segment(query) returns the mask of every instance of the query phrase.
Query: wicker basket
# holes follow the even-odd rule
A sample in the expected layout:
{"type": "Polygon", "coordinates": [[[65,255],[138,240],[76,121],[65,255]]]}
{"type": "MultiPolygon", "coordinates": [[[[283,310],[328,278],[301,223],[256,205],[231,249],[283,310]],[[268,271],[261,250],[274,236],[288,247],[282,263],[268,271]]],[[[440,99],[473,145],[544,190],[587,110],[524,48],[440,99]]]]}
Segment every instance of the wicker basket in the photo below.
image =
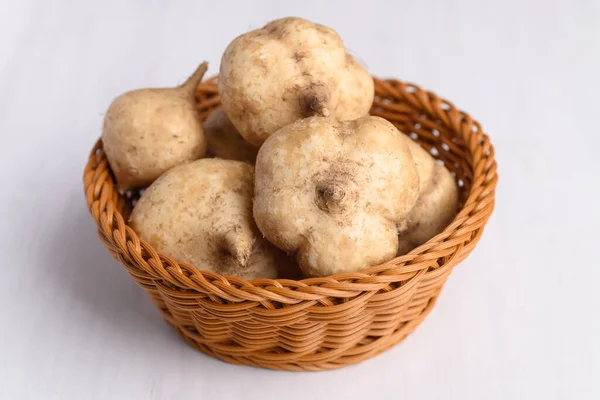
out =
{"type": "MultiPolygon", "coordinates": [[[[337,368],[367,359],[397,344],[418,326],[432,308],[452,268],[468,256],[480,238],[485,224],[493,210],[497,178],[493,147],[478,123],[446,101],[415,86],[396,81],[376,79],[376,96],[371,113],[385,118],[416,140],[447,166],[456,178],[461,190],[461,210],[454,220],[443,232],[408,254],[360,272],[298,281],[265,279],[250,281],[203,272],[158,253],[147,243],[141,240],[126,223],[136,194],[119,195],[100,141],[94,147],[85,170],[84,182],[87,205],[97,224],[99,237],[111,253],[125,268],[138,285],[144,288],[167,322],[191,345],[208,354],[228,362],[284,370],[320,370],[337,368]]],[[[198,106],[203,119],[220,104],[215,77],[199,85],[197,90],[198,106]]]]}

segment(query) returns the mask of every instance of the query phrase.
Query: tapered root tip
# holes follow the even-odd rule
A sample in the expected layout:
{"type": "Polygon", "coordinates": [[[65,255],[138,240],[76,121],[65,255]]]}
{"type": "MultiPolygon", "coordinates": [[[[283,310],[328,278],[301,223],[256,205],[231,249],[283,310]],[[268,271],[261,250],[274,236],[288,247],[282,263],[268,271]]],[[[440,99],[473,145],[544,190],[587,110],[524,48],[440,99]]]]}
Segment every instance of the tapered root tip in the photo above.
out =
{"type": "Polygon", "coordinates": [[[324,85],[310,85],[299,95],[300,108],[302,115],[306,117],[317,115],[322,117],[326,117],[330,115],[330,112],[327,106],[330,98],[329,92],[324,85]]]}
{"type": "Polygon", "coordinates": [[[221,241],[220,246],[223,254],[228,256],[233,260],[241,267],[246,267],[252,251],[253,239],[243,232],[241,228],[235,227],[235,228],[225,233],[221,237],[221,241]]]}
{"type": "Polygon", "coordinates": [[[316,114],[323,117],[327,117],[331,114],[330,113],[328,109],[329,108],[323,107],[319,107],[321,108],[316,108],[315,111],[316,114]]]}
{"type": "Polygon", "coordinates": [[[208,62],[205,61],[201,64],[198,67],[194,72],[181,86],[183,88],[192,93],[193,93],[198,85],[201,81],[205,74],[208,68],[208,62]]]}

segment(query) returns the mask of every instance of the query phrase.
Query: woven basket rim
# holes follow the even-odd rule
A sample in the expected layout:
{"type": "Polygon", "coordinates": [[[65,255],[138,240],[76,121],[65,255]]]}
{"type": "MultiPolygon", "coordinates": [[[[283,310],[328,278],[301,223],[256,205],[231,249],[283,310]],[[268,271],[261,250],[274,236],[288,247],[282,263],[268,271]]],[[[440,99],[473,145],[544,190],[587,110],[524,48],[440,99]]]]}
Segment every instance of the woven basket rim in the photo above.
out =
{"type": "MultiPolygon", "coordinates": [[[[308,300],[317,300],[327,297],[352,297],[366,291],[375,291],[392,282],[400,281],[432,268],[431,260],[440,258],[439,252],[456,246],[452,239],[462,229],[474,224],[483,227],[493,210],[497,177],[494,149],[480,125],[465,112],[457,109],[453,104],[418,86],[393,79],[373,78],[380,89],[406,101],[408,105],[424,110],[455,131],[467,125],[472,133],[469,141],[464,140],[471,159],[469,163],[473,170],[473,179],[463,205],[454,219],[442,232],[406,254],[357,272],[296,280],[282,279],[260,279],[246,280],[232,276],[223,276],[217,273],[199,269],[158,252],[148,243],[143,240],[128,226],[116,205],[119,200],[110,168],[102,151],[102,140],[98,139],[90,154],[84,173],[84,186],[88,207],[97,224],[99,235],[124,251],[118,256],[140,266],[150,275],[169,282],[176,287],[213,293],[225,299],[236,299],[241,297],[246,300],[262,301],[266,299],[286,303],[297,303],[308,300]],[[322,290],[314,291],[315,286],[322,290]],[[293,291],[294,299],[289,298],[293,291]]],[[[197,93],[216,95],[216,76],[201,83],[197,89],[197,93]]],[[[207,107],[212,107],[219,102],[216,96],[205,102],[207,107]]],[[[447,254],[449,261],[458,254],[457,250],[447,254]]],[[[197,108],[202,109],[204,104],[200,103],[197,108]]]]}

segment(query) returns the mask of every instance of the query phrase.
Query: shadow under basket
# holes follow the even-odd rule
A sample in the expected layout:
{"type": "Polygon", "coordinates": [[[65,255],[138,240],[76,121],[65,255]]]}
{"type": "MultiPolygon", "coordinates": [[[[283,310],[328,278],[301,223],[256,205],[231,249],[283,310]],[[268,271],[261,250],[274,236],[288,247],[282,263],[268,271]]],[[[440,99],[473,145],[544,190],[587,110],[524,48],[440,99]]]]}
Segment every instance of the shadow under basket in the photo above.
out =
{"type": "MultiPolygon", "coordinates": [[[[433,307],[444,283],[454,267],[468,256],[475,246],[493,209],[497,175],[493,147],[477,122],[448,102],[416,86],[393,80],[375,80],[376,94],[371,114],[385,118],[416,141],[449,169],[457,181],[461,194],[460,212],[442,233],[405,255],[360,272],[297,281],[264,279],[249,281],[202,271],[159,253],[137,236],[127,223],[137,193],[119,194],[100,140],[94,147],[85,170],[84,183],[87,205],[97,224],[99,237],[110,252],[126,269],[135,282],[145,290],[164,318],[188,343],[205,353],[228,362],[281,370],[313,371],[337,368],[362,361],[380,353],[401,341],[419,325],[433,307]]],[[[200,84],[197,89],[198,108],[203,120],[220,104],[215,77],[200,84]]]]}

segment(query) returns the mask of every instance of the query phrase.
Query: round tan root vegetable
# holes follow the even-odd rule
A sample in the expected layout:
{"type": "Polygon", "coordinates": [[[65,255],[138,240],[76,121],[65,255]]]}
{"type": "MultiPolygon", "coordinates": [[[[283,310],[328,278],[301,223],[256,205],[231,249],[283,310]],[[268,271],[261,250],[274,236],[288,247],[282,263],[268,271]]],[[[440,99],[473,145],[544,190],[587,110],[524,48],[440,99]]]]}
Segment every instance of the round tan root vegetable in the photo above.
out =
{"type": "Polygon", "coordinates": [[[280,128],[299,119],[315,115],[336,117],[341,120],[351,120],[368,114],[374,95],[374,83],[372,77],[353,57],[346,53],[342,40],[333,29],[298,18],[283,18],[269,23],[263,27],[240,36],[231,42],[222,57],[219,79],[219,91],[223,107],[233,124],[244,138],[257,147],[271,134],[280,128]]]}
{"type": "Polygon", "coordinates": [[[258,149],[246,141],[241,136],[231,122],[221,107],[209,115],[203,126],[207,140],[208,152],[213,155],[220,158],[248,162],[254,165],[258,149]]]}
{"type": "Polygon", "coordinates": [[[213,271],[223,275],[240,277],[245,279],[268,278],[278,278],[278,266],[284,275],[294,264],[285,254],[265,240],[258,230],[252,217],[252,204],[254,169],[249,163],[212,158],[199,160],[174,167],[159,178],[145,191],[135,206],[130,219],[130,225],[138,235],[160,252],[204,270],[213,271]]]}
{"type": "Polygon", "coordinates": [[[403,135],[390,123],[379,117],[363,117],[353,121],[339,122],[331,118],[311,117],[284,127],[271,136],[260,149],[256,165],[254,216],[258,227],[269,241],[289,253],[295,253],[300,268],[308,276],[324,276],[337,273],[353,272],[385,261],[396,256],[398,245],[397,223],[406,218],[417,200],[419,189],[419,177],[408,146],[409,139],[403,135]]]}
{"type": "Polygon", "coordinates": [[[108,108],[104,120],[102,137],[104,150],[121,191],[148,186],[164,172],[176,165],[203,157],[206,151],[206,141],[200,120],[195,105],[194,91],[207,69],[207,64],[203,62],[186,82],[175,88],[140,89],[125,93],[116,98],[108,108]]]}
{"type": "Polygon", "coordinates": [[[411,140],[410,147],[420,178],[420,193],[417,202],[406,220],[399,224],[399,240],[398,255],[404,255],[414,248],[422,244],[443,231],[446,226],[452,221],[457,212],[459,196],[458,186],[448,170],[442,165],[436,162],[432,156],[415,142],[411,140]]]}

